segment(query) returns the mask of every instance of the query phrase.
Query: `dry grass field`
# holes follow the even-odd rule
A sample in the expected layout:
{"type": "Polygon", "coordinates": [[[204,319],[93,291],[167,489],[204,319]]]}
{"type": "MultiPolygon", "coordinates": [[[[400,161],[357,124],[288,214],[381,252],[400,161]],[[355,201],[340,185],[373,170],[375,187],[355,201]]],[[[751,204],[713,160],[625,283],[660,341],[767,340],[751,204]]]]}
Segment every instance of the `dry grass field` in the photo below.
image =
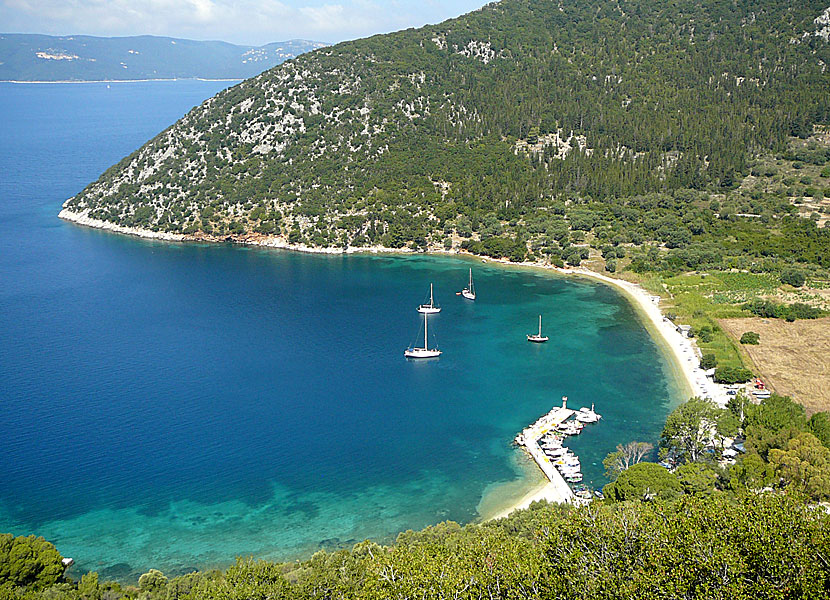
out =
{"type": "Polygon", "coordinates": [[[781,319],[763,319],[754,318],[723,319],[718,322],[735,340],[739,340],[743,332],[754,331],[760,334],[760,346],[746,345],[742,346],[752,359],[757,373],[776,393],[790,396],[805,407],[808,413],[830,410],[830,318],[804,320],[788,323],[781,319]]]}

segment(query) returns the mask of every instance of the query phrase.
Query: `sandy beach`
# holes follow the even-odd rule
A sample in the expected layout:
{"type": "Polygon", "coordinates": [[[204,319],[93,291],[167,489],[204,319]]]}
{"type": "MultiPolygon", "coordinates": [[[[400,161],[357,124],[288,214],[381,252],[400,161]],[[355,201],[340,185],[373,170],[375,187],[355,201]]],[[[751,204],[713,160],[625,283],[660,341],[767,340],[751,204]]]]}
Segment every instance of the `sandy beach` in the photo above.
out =
{"type": "MultiPolygon", "coordinates": [[[[578,268],[565,269],[532,263],[522,263],[526,266],[548,269],[569,276],[585,277],[611,285],[622,292],[635,308],[654,339],[668,351],[672,362],[678,371],[678,379],[685,384],[687,395],[713,399],[719,406],[725,406],[728,399],[725,387],[713,382],[699,366],[700,352],[693,340],[678,332],[674,324],[663,315],[659,307],[660,297],[651,295],[639,285],[606,276],[586,269],[578,268]]],[[[542,501],[562,503],[568,500],[563,497],[559,486],[554,483],[549,483],[534,488],[510,506],[492,516],[487,515],[488,519],[504,518],[514,511],[529,507],[532,502],[542,501]]],[[[495,261],[510,264],[505,261],[495,261]]]]}

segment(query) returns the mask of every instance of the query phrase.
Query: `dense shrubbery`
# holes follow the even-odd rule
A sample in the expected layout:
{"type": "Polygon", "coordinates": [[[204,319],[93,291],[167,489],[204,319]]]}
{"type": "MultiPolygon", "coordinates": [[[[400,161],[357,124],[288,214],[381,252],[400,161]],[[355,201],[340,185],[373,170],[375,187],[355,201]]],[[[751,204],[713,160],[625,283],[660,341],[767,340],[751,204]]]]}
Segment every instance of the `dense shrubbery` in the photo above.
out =
{"type": "Polygon", "coordinates": [[[748,381],[753,377],[753,373],[749,370],[744,368],[721,366],[716,369],[714,376],[715,382],[727,384],[743,383],[748,381]]]}
{"type": "MultiPolygon", "coordinates": [[[[197,573],[169,580],[154,574],[157,585],[123,589],[99,584],[96,578],[87,578],[79,585],[56,585],[40,596],[35,590],[0,588],[2,598],[63,600],[137,598],[145,600],[265,600],[451,598],[466,600],[485,598],[550,598],[628,600],[632,598],[774,598],[809,599],[822,597],[830,582],[830,572],[821,560],[830,547],[830,516],[806,506],[799,494],[741,494],[734,498],[721,493],[703,497],[687,494],[678,501],[629,501],[617,504],[599,504],[579,510],[537,505],[500,521],[462,527],[450,522],[400,535],[396,544],[388,549],[370,542],[358,543],[353,549],[328,553],[322,550],[306,561],[286,565],[242,559],[224,572],[197,573]]],[[[681,494],[679,478],[663,469],[662,473],[675,480],[674,489],[681,494]]]]}
{"type": "Polygon", "coordinates": [[[758,345],[760,342],[760,335],[756,332],[748,331],[743,333],[740,339],[740,344],[751,345],[758,345]]]}
{"type": "Polygon", "coordinates": [[[705,370],[709,370],[717,367],[717,359],[714,353],[704,353],[701,358],[700,363],[700,368],[705,370]]]}
{"type": "Polygon", "coordinates": [[[35,589],[39,589],[56,583],[63,574],[64,568],[61,562],[61,556],[52,544],[42,538],[33,535],[26,537],[15,537],[9,534],[0,534],[0,596],[4,585],[13,587],[27,587],[35,589]]]}
{"type": "Polygon", "coordinates": [[[824,314],[820,309],[802,303],[784,304],[762,299],[755,299],[742,307],[757,316],[767,318],[782,318],[788,321],[794,321],[798,319],[815,319],[820,317],[824,314]]]}
{"type": "Polygon", "coordinates": [[[523,241],[500,237],[492,237],[480,242],[467,240],[462,245],[463,248],[473,253],[498,258],[507,258],[514,262],[521,262],[527,254],[527,249],[526,245],[523,241]]]}

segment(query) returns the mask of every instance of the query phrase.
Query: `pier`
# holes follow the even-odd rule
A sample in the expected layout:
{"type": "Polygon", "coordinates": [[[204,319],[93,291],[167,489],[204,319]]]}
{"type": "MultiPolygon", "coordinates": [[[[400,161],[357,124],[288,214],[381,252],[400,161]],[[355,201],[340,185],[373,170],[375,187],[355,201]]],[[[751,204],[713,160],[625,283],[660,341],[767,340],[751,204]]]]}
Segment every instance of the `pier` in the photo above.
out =
{"type": "Polygon", "coordinates": [[[576,498],[571,488],[549,458],[538,444],[539,439],[575,414],[576,411],[567,408],[563,400],[563,406],[555,408],[540,418],[533,424],[523,430],[517,437],[516,442],[528,452],[551,483],[555,488],[555,495],[549,500],[561,503],[572,503],[576,498]]]}

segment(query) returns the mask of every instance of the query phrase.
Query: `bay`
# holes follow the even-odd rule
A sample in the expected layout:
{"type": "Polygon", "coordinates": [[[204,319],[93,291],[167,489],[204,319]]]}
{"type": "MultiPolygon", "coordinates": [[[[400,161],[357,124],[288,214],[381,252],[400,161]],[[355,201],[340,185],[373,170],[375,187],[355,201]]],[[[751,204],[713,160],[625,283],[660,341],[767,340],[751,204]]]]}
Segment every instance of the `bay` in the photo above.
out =
{"type": "Polygon", "coordinates": [[[620,442],[656,439],[668,410],[680,400],[681,387],[669,363],[627,300],[609,286],[463,258],[422,256],[314,255],[223,245],[159,243],[84,229],[56,219],[61,204],[108,167],[228,83],[180,81],[119,84],[0,85],[0,391],[0,531],[44,536],[77,561],[76,571],[97,570],[104,576],[132,580],[152,566],[171,574],[229,564],[237,554],[284,560],[306,557],[318,549],[344,547],[366,538],[389,543],[398,532],[450,519],[465,523],[480,519],[479,505],[513,501],[518,490],[538,482],[539,474],[510,443],[517,432],[568,395],[574,408],[595,402],[604,419],[573,442],[589,484],[603,485],[601,459],[620,442]],[[443,311],[429,322],[444,355],[429,362],[407,362],[401,353],[419,335],[420,319],[416,309],[432,282],[443,311]],[[473,303],[456,296],[472,266],[479,298],[473,303]],[[525,334],[534,331],[541,313],[549,344],[527,344],[525,334]]]}

